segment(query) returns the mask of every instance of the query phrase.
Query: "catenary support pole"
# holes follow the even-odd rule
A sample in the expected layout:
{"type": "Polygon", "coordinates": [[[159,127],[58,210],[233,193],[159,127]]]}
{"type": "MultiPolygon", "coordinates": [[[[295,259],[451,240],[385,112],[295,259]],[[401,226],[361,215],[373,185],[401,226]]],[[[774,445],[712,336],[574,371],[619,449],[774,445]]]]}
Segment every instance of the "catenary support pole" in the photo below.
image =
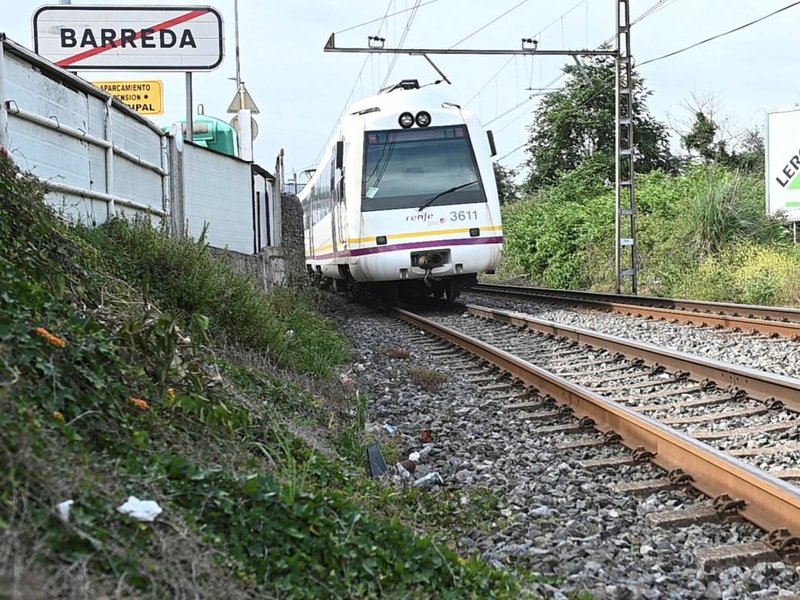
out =
{"type": "Polygon", "coordinates": [[[631,46],[630,0],[615,0],[617,13],[616,18],[617,26],[615,68],[615,240],[615,293],[621,293],[624,279],[630,279],[630,294],[636,294],[638,281],[637,264],[637,249],[635,180],[634,112],[633,105],[634,87],[631,46]]]}

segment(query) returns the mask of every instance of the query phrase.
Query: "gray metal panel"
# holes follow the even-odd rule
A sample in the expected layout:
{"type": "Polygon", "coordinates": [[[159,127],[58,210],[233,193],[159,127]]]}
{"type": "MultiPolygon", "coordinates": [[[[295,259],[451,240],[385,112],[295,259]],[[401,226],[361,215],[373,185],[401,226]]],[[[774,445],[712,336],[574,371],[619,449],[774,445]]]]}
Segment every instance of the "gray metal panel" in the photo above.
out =
{"type": "Polygon", "coordinates": [[[161,151],[160,136],[140,122],[117,109],[113,107],[113,140],[114,144],[150,163],[161,165],[161,151]]]}
{"type": "Polygon", "coordinates": [[[23,120],[15,115],[9,114],[9,148],[16,161],[23,169],[28,170],[45,181],[56,181],[89,189],[91,181],[88,144],[69,136],[23,120]]]}
{"type": "Polygon", "coordinates": [[[243,161],[189,144],[184,144],[185,217],[188,222],[189,234],[196,238],[200,236],[205,225],[209,224],[206,239],[210,245],[249,254],[253,252],[253,229],[251,164],[243,161]]]}
{"type": "Polygon", "coordinates": [[[114,155],[114,195],[127,198],[155,209],[162,209],[162,179],[160,175],[153,171],[137,165],[123,157],[114,155]]]}
{"type": "MultiPolygon", "coordinates": [[[[4,58],[5,96],[0,101],[9,101],[8,125],[9,147],[17,163],[43,180],[119,197],[119,202],[129,200],[160,211],[163,207],[164,182],[161,175],[152,169],[115,154],[113,160],[113,186],[108,186],[107,149],[84,137],[106,140],[107,111],[106,98],[102,93],[94,94],[91,86],[78,80],[73,82],[69,73],[38,68],[37,58],[17,53],[6,53],[4,58]],[[67,128],[73,131],[58,131],[55,127],[67,128]],[[36,117],[45,121],[35,123],[36,117]]],[[[111,110],[113,139],[115,145],[158,168],[162,166],[161,134],[153,124],[133,113],[127,108],[114,103],[111,110]]],[[[99,198],[88,198],[61,190],[48,194],[47,199],[67,217],[89,223],[103,223],[110,214],[107,202],[99,198]]],[[[117,204],[114,211],[135,214],[138,209],[117,204]]]]}
{"type": "Polygon", "coordinates": [[[78,129],[87,130],[87,97],[85,93],[75,91],[45,76],[12,55],[6,55],[6,85],[7,99],[16,102],[20,108],[33,112],[48,118],[56,117],[60,123],[78,129]]]}

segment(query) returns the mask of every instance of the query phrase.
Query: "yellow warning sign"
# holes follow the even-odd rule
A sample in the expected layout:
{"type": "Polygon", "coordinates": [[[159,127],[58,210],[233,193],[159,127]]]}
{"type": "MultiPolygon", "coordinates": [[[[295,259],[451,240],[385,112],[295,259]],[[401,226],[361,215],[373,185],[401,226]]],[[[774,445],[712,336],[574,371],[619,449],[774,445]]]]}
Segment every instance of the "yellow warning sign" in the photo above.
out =
{"type": "Polygon", "coordinates": [[[163,83],[159,80],[152,81],[114,81],[92,82],[98,87],[114,96],[139,113],[145,115],[158,115],[163,113],[163,83]]]}

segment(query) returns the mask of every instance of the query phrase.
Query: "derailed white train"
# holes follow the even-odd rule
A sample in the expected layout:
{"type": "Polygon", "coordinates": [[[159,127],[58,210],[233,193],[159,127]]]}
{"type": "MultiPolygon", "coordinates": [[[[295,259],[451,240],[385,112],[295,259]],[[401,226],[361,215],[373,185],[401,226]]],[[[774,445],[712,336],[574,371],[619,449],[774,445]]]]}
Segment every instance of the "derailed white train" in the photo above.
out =
{"type": "Polygon", "coordinates": [[[389,90],[351,105],[325,158],[299,196],[304,210],[307,271],[317,283],[358,294],[370,292],[395,300],[398,293],[445,295],[452,301],[461,290],[477,281],[478,273],[492,272],[500,262],[503,241],[500,208],[491,158],[495,147],[490,133],[486,134],[471,112],[443,99],[431,88],[420,89],[415,80],[406,80],[389,90]]]}

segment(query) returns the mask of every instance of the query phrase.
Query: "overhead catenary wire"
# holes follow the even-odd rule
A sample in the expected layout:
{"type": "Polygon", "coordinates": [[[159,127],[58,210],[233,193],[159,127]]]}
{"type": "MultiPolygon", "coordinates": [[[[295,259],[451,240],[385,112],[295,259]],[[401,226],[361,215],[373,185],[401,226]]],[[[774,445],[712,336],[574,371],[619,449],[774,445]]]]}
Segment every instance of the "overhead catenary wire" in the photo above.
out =
{"type": "MultiPolygon", "coordinates": [[[[359,83],[367,65],[372,57],[369,53],[364,60],[353,84],[334,124],[317,156],[314,161],[314,166],[318,165],[323,154],[331,138],[335,132],[339,121],[346,110],[352,98],[354,92],[359,83]]],[[[386,10],[384,16],[380,19],[374,20],[370,22],[380,21],[376,35],[379,35],[387,19],[390,15],[389,12],[395,0],[388,0],[386,10]]]]}
{"type": "Polygon", "coordinates": [[[450,49],[454,49],[461,44],[476,35],[504,17],[529,1],[530,0],[522,0],[516,4],[468,35],[451,46],[450,49]]]}
{"type": "MultiPolygon", "coordinates": [[[[588,0],[581,0],[578,3],[566,11],[559,17],[538,31],[534,37],[537,38],[543,33],[560,22],[562,19],[570,14],[585,3],[588,5],[588,0]]],[[[467,101],[466,105],[468,105],[476,99],[484,89],[490,85],[509,65],[514,57],[512,57],[507,60],[481,88],[467,101]]],[[[453,46],[450,48],[453,48],[476,33],[477,31],[453,46]]],[[[531,65],[531,77],[532,79],[533,68],[531,65]]]]}
{"type": "MultiPolygon", "coordinates": [[[[397,47],[402,49],[420,5],[420,0],[416,0],[414,5],[412,8],[402,35],[397,47]]],[[[388,68],[384,79],[381,85],[382,89],[387,84],[398,59],[399,55],[395,54],[392,58],[391,62],[388,68]]]]}
{"type": "MultiPolygon", "coordinates": [[[[659,0],[631,22],[631,26],[638,24],[646,18],[674,3],[677,0],[659,0]]],[[[534,93],[524,100],[488,121],[482,124],[485,126],[489,125],[516,111],[542,95],[541,93],[534,93]]],[[[564,78],[565,74],[563,72],[544,86],[545,89],[549,88],[564,78]]],[[[525,116],[525,112],[513,119],[499,130],[504,129],[514,122],[525,116]]],[[[611,43],[617,36],[613,36],[603,41],[598,47],[611,43]]],[[[579,4],[569,10],[574,10],[579,4]]],[[[525,144],[514,149],[517,150],[525,144]]],[[[559,21],[554,21],[551,26],[559,21]]]]}
{"type": "Polygon", "coordinates": [[[661,56],[644,61],[638,64],[639,67],[659,61],[682,53],[695,48],[699,46],[742,30],[772,17],[778,14],[788,10],[796,6],[800,5],[800,0],[789,4],[768,14],[730,30],[724,32],[705,39],[680,49],[661,56]]]}
{"type": "Polygon", "coordinates": [[[335,32],[336,35],[366,26],[376,22],[383,21],[387,18],[391,17],[423,7],[434,3],[441,0],[428,0],[428,1],[420,4],[416,7],[408,8],[391,13],[385,14],[384,17],[373,19],[335,32]]]}

